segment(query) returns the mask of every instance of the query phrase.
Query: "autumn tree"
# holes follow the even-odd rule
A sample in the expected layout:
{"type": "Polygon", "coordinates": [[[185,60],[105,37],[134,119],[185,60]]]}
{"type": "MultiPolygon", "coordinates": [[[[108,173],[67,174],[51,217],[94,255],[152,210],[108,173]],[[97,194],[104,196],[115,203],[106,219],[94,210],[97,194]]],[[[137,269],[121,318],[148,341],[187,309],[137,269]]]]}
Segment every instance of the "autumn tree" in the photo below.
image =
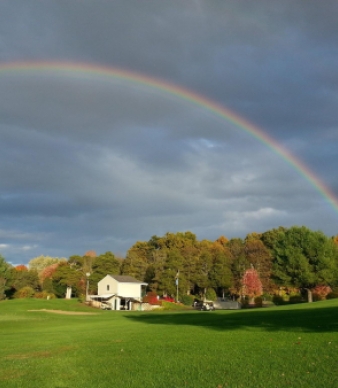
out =
{"type": "Polygon", "coordinates": [[[97,256],[96,252],[94,250],[90,250],[88,251],[83,255],[86,257],[96,258],[97,256]]]}
{"type": "Polygon", "coordinates": [[[250,304],[254,303],[254,297],[262,295],[263,291],[262,283],[259,277],[258,273],[253,266],[252,267],[246,270],[243,276],[241,281],[242,285],[242,295],[248,296],[250,299],[250,304]]]}
{"type": "Polygon", "coordinates": [[[313,296],[314,294],[318,299],[323,300],[327,297],[326,296],[332,292],[332,290],[330,286],[317,285],[316,287],[312,289],[313,296]]]}
{"type": "Polygon", "coordinates": [[[271,280],[272,262],[272,258],[269,250],[263,243],[260,238],[260,234],[251,234],[246,237],[244,247],[246,262],[253,266],[257,272],[262,283],[264,290],[268,292],[272,289],[271,280]]]}
{"type": "Polygon", "coordinates": [[[21,264],[16,266],[15,265],[15,270],[18,271],[28,271],[28,269],[25,265],[21,264]]]}
{"type": "Polygon", "coordinates": [[[224,236],[220,236],[215,242],[223,247],[227,247],[229,242],[229,240],[224,236]]]}
{"type": "Polygon", "coordinates": [[[52,279],[53,275],[60,263],[54,263],[45,268],[44,269],[40,274],[40,278],[42,282],[47,278],[52,279]]]}
{"type": "Polygon", "coordinates": [[[39,279],[43,290],[49,293],[53,293],[54,295],[53,280],[53,276],[57,269],[61,261],[60,262],[52,264],[43,269],[39,274],[39,279]]]}
{"type": "Polygon", "coordinates": [[[28,262],[28,266],[29,270],[34,270],[38,272],[36,273],[39,273],[45,268],[52,264],[58,263],[61,261],[65,262],[68,260],[65,258],[60,258],[41,255],[37,257],[32,259],[28,262]]]}
{"type": "Polygon", "coordinates": [[[206,240],[198,241],[195,235],[190,232],[167,233],[162,236],[152,236],[149,241],[137,241],[127,252],[126,258],[117,262],[112,252],[97,256],[95,252],[88,251],[84,256],[71,256],[68,261],[69,266],[77,273],[83,290],[86,279],[86,272],[90,272],[90,287],[93,291],[98,281],[108,273],[119,273],[132,276],[148,283],[148,288],[160,294],[176,294],[175,276],[179,270],[179,291],[180,295],[203,293],[209,288],[217,289],[218,295],[224,295],[227,290],[240,295],[243,289],[242,281],[246,271],[253,267],[257,273],[263,286],[264,291],[271,292],[278,286],[302,287],[310,290],[317,286],[333,286],[338,279],[337,266],[337,244],[335,238],[328,239],[321,233],[301,230],[302,238],[297,240],[298,227],[290,228],[281,227],[262,233],[249,233],[245,239],[233,238],[229,240],[223,235],[213,242],[206,240]]]}

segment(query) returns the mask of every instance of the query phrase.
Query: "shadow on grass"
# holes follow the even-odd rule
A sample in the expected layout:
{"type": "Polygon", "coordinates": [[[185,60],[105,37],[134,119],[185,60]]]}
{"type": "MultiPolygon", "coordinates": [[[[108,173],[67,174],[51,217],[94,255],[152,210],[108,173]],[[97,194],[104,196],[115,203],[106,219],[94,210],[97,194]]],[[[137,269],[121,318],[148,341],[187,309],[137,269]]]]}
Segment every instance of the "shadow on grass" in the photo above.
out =
{"type": "Polygon", "coordinates": [[[148,324],[186,326],[192,326],[203,327],[218,331],[229,330],[247,329],[249,328],[270,331],[278,331],[282,330],[287,331],[318,332],[338,332],[338,306],[315,308],[312,307],[296,309],[294,305],[291,309],[280,308],[249,310],[204,312],[200,311],[178,312],[152,312],[134,315],[130,314],[124,316],[128,319],[148,324]]]}

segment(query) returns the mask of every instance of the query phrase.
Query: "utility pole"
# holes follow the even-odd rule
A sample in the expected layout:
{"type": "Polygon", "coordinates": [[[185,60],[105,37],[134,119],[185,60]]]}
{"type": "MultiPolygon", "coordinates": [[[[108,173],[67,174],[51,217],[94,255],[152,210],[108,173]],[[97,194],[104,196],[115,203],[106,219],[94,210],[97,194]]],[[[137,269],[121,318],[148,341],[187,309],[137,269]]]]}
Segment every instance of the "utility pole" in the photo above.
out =
{"type": "Polygon", "coordinates": [[[89,300],[89,294],[88,296],[89,290],[89,278],[91,274],[92,273],[87,272],[86,275],[87,280],[86,283],[86,302],[90,301],[89,300]]]}

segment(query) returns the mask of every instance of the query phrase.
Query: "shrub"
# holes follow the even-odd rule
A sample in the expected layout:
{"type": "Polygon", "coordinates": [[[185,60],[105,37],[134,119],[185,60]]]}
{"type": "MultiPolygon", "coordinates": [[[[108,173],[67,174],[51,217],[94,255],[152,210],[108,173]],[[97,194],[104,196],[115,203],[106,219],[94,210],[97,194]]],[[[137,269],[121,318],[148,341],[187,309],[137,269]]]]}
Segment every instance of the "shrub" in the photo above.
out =
{"type": "Polygon", "coordinates": [[[151,291],[150,293],[149,291],[143,299],[143,302],[148,303],[154,305],[160,305],[161,303],[158,299],[156,292],[151,291]]]}
{"type": "Polygon", "coordinates": [[[273,296],[271,294],[267,294],[265,293],[261,296],[263,297],[263,301],[272,301],[273,296]]]}
{"type": "Polygon", "coordinates": [[[181,304],[173,303],[170,302],[162,301],[162,309],[165,310],[186,310],[187,308],[188,307],[181,304]]]}
{"type": "Polygon", "coordinates": [[[174,303],[175,301],[175,299],[171,297],[167,296],[163,297],[162,300],[165,300],[163,301],[174,303]]]}
{"type": "Polygon", "coordinates": [[[241,309],[242,308],[248,308],[249,306],[249,299],[247,296],[243,298],[240,298],[241,309]]]}
{"type": "Polygon", "coordinates": [[[263,305],[263,298],[261,297],[256,297],[254,298],[255,306],[256,307],[262,307],[263,305]]]}
{"type": "Polygon", "coordinates": [[[41,291],[43,292],[39,292],[35,293],[34,297],[40,299],[54,299],[57,297],[52,293],[50,293],[46,291],[41,291]]]}
{"type": "Polygon", "coordinates": [[[85,303],[86,301],[86,295],[84,294],[79,294],[77,298],[78,298],[77,300],[81,303],[85,303]]]}
{"type": "Polygon", "coordinates": [[[283,297],[278,295],[274,295],[272,299],[272,302],[276,305],[281,305],[285,304],[284,298],[283,297]]]}
{"type": "Polygon", "coordinates": [[[313,296],[313,300],[316,301],[322,300],[326,299],[327,295],[332,292],[332,290],[329,286],[317,285],[316,287],[312,289],[313,296]]]}
{"type": "Polygon", "coordinates": [[[195,298],[193,295],[183,295],[180,297],[180,301],[183,302],[181,303],[187,306],[192,306],[194,302],[195,298]]]}
{"type": "Polygon", "coordinates": [[[312,300],[313,302],[317,302],[323,300],[323,299],[319,294],[315,293],[313,293],[312,296],[312,300]]]}
{"type": "Polygon", "coordinates": [[[290,296],[289,301],[290,304],[295,304],[304,302],[304,301],[303,297],[299,294],[298,295],[294,295],[290,296]]]}
{"type": "Polygon", "coordinates": [[[66,292],[67,286],[63,284],[62,285],[59,281],[53,280],[52,281],[52,285],[54,293],[58,298],[64,298],[66,294],[66,292]]]}
{"type": "Polygon", "coordinates": [[[326,299],[331,299],[338,298],[338,292],[332,291],[334,292],[329,293],[326,297],[326,299]]]}
{"type": "Polygon", "coordinates": [[[210,301],[214,301],[218,298],[217,297],[215,290],[212,288],[208,288],[206,292],[205,298],[210,301]]]}
{"type": "Polygon", "coordinates": [[[35,294],[34,288],[27,286],[25,287],[24,287],[15,292],[14,297],[15,298],[32,298],[35,294]]]}

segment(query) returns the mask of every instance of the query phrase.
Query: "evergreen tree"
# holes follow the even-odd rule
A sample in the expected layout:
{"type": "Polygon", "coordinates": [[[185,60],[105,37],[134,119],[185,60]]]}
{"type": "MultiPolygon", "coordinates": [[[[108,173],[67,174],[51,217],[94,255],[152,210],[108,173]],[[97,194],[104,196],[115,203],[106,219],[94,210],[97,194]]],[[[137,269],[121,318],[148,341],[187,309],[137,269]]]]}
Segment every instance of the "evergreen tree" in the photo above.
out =
{"type": "Polygon", "coordinates": [[[212,259],[212,266],[211,270],[209,274],[210,282],[211,286],[217,289],[221,289],[222,297],[224,298],[226,289],[230,289],[233,285],[233,278],[231,270],[231,254],[227,246],[220,243],[218,239],[211,247],[212,259]]]}
{"type": "Polygon", "coordinates": [[[89,279],[89,293],[97,293],[97,283],[102,279],[108,274],[119,275],[120,273],[121,262],[115,258],[115,255],[109,251],[96,257],[92,265],[92,272],[89,279]]]}
{"type": "Polygon", "coordinates": [[[337,282],[338,260],[338,249],[333,240],[328,238],[321,232],[314,232],[305,227],[298,227],[294,226],[283,233],[279,234],[272,247],[273,255],[273,277],[278,284],[283,285],[288,285],[306,289],[308,292],[309,301],[312,301],[311,289],[318,285],[333,285],[337,282]]]}
{"type": "Polygon", "coordinates": [[[11,266],[6,262],[4,258],[0,255],[0,300],[4,300],[6,296],[5,292],[9,289],[9,282],[11,275],[11,266]]]}

